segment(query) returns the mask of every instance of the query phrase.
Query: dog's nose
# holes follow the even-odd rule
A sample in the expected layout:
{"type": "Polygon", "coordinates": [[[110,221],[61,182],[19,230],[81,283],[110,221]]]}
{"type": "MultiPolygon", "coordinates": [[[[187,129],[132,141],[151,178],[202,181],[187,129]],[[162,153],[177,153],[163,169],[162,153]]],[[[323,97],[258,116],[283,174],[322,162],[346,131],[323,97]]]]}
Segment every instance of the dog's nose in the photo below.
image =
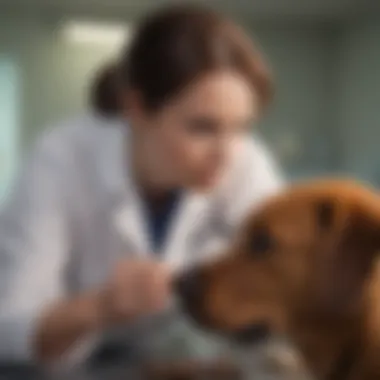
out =
{"type": "Polygon", "coordinates": [[[176,293],[183,299],[187,302],[192,303],[198,300],[201,295],[202,289],[202,277],[199,271],[194,269],[186,272],[180,275],[176,280],[174,284],[174,288],[176,293]]]}

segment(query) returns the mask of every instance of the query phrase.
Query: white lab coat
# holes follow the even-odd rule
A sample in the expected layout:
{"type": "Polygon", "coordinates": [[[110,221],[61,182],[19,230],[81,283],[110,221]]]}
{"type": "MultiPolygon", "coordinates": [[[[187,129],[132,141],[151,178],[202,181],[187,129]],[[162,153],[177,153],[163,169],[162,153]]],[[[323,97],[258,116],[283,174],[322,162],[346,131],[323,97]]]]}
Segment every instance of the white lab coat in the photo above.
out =
{"type": "MultiPolygon", "coordinates": [[[[61,297],[65,297],[91,289],[105,281],[111,270],[119,260],[134,256],[147,256],[152,251],[146,231],[138,197],[128,170],[128,128],[119,120],[108,120],[88,115],[56,127],[42,137],[20,176],[11,195],[0,216],[0,360],[29,360],[31,356],[31,342],[37,319],[47,305],[61,297]]],[[[271,159],[261,144],[256,140],[247,139],[243,143],[226,173],[221,185],[208,195],[186,194],[163,250],[159,257],[178,269],[215,251],[228,239],[245,212],[279,189],[281,182],[271,159]]]]}

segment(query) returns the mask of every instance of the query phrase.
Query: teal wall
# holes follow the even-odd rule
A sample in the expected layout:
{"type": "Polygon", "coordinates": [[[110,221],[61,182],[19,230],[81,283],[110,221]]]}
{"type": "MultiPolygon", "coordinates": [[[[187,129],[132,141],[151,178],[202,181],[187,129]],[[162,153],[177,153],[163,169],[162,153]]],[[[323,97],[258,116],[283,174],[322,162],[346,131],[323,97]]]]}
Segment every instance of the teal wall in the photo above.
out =
{"type": "Polygon", "coordinates": [[[10,56],[0,53],[0,141],[0,202],[8,191],[17,163],[18,156],[19,130],[19,121],[18,112],[20,95],[19,78],[19,73],[17,64],[10,56]]]}
{"type": "MultiPolygon", "coordinates": [[[[376,24],[364,23],[351,25],[288,25],[252,28],[253,32],[273,66],[277,84],[277,95],[271,111],[261,124],[260,129],[275,149],[279,151],[279,158],[284,167],[294,176],[306,176],[336,172],[348,173],[367,179],[376,180],[380,175],[376,161],[377,151],[377,140],[380,135],[378,123],[380,119],[379,94],[380,76],[376,73],[380,63],[380,28],[376,24]],[[281,143],[289,140],[294,143],[293,154],[281,153],[281,143]]],[[[20,69],[21,96],[20,105],[20,124],[23,147],[27,146],[48,124],[81,111],[86,105],[86,91],[89,79],[96,68],[116,53],[113,49],[71,46],[64,42],[58,32],[57,23],[50,20],[0,17],[0,52],[13,57],[20,69]]]]}
{"type": "Polygon", "coordinates": [[[57,24],[44,20],[21,18],[0,18],[0,52],[9,55],[16,61],[20,68],[21,94],[20,104],[22,139],[23,146],[27,146],[40,132],[47,125],[63,117],[71,116],[84,108],[86,100],[85,95],[88,82],[94,69],[115,55],[112,48],[99,48],[91,46],[78,46],[67,44],[58,33],[57,24]]]}
{"type": "Polygon", "coordinates": [[[331,156],[331,152],[335,150],[336,141],[335,132],[331,130],[331,113],[330,106],[331,98],[330,89],[332,64],[331,49],[331,36],[335,33],[333,29],[315,26],[310,28],[285,27],[271,30],[258,30],[254,31],[273,67],[276,83],[276,95],[274,104],[268,116],[263,120],[261,129],[273,147],[277,147],[282,141],[291,138],[298,147],[298,152],[292,156],[278,157],[283,161],[283,165],[290,170],[294,176],[301,176],[322,173],[335,169],[336,163],[331,156]]]}
{"type": "Polygon", "coordinates": [[[380,50],[380,22],[358,24],[351,27],[341,36],[339,43],[338,57],[340,70],[338,74],[339,84],[338,104],[337,108],[340,139],[342,146],[342,165],[345,170],[353,172],[358,176],[364,179],[374,180],[380,187],[380,50]]]}

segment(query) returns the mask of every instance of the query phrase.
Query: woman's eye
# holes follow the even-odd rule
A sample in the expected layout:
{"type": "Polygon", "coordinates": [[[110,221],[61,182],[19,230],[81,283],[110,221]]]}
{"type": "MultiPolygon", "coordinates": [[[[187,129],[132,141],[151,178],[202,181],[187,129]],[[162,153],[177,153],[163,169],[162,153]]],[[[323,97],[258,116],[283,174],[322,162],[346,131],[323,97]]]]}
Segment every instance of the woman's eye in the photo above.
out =
{"type": "Polygon", "coordinates": [[[260,257],[270,252],[273,248],[274,244],[274,240],[271,234],[266,230],[260,230],[262,231],[257,231],[252,238],[250,244],[250,250],[253,255],[257,257],[260,257]]]}

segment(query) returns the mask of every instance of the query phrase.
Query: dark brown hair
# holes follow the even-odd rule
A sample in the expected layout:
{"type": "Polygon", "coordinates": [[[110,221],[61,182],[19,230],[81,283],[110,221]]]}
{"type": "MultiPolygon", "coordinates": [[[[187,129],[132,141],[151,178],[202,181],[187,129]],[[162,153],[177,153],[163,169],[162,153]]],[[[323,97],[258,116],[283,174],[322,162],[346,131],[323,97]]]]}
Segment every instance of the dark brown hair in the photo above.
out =
{"type": "Polygon", "coordinates": [[[119,98],[118,73],[118,67],[114,64],[109,64],[102,68],[96,73],[94,83],[93,81],[90,96],[90,105],[95,111],[100,112],[104,116],[113,116],[118,114],[120,110],[119,98]]]}
{"type": "Polygon", "coordinates": [[[262,107],[266,106],[272,98],[272,80],[267,66],[264,62],[262,57],[248,36],[235,24],[215,11],[197,6],[174,6],[153,13],[141,23],[130,46],[124,53],[118,66],[117,73],[108,71],[97,83],[94,89],[95,94],[93,104],[98,111],[108,114],[119,110],[118,91],[117,81],[120,88],[137,90],[141,95],[147,110],[154,111],[183,90],[193,81],[209,72],[220,69],[230,68],[242,74],[257,94],[262,107]]]}

